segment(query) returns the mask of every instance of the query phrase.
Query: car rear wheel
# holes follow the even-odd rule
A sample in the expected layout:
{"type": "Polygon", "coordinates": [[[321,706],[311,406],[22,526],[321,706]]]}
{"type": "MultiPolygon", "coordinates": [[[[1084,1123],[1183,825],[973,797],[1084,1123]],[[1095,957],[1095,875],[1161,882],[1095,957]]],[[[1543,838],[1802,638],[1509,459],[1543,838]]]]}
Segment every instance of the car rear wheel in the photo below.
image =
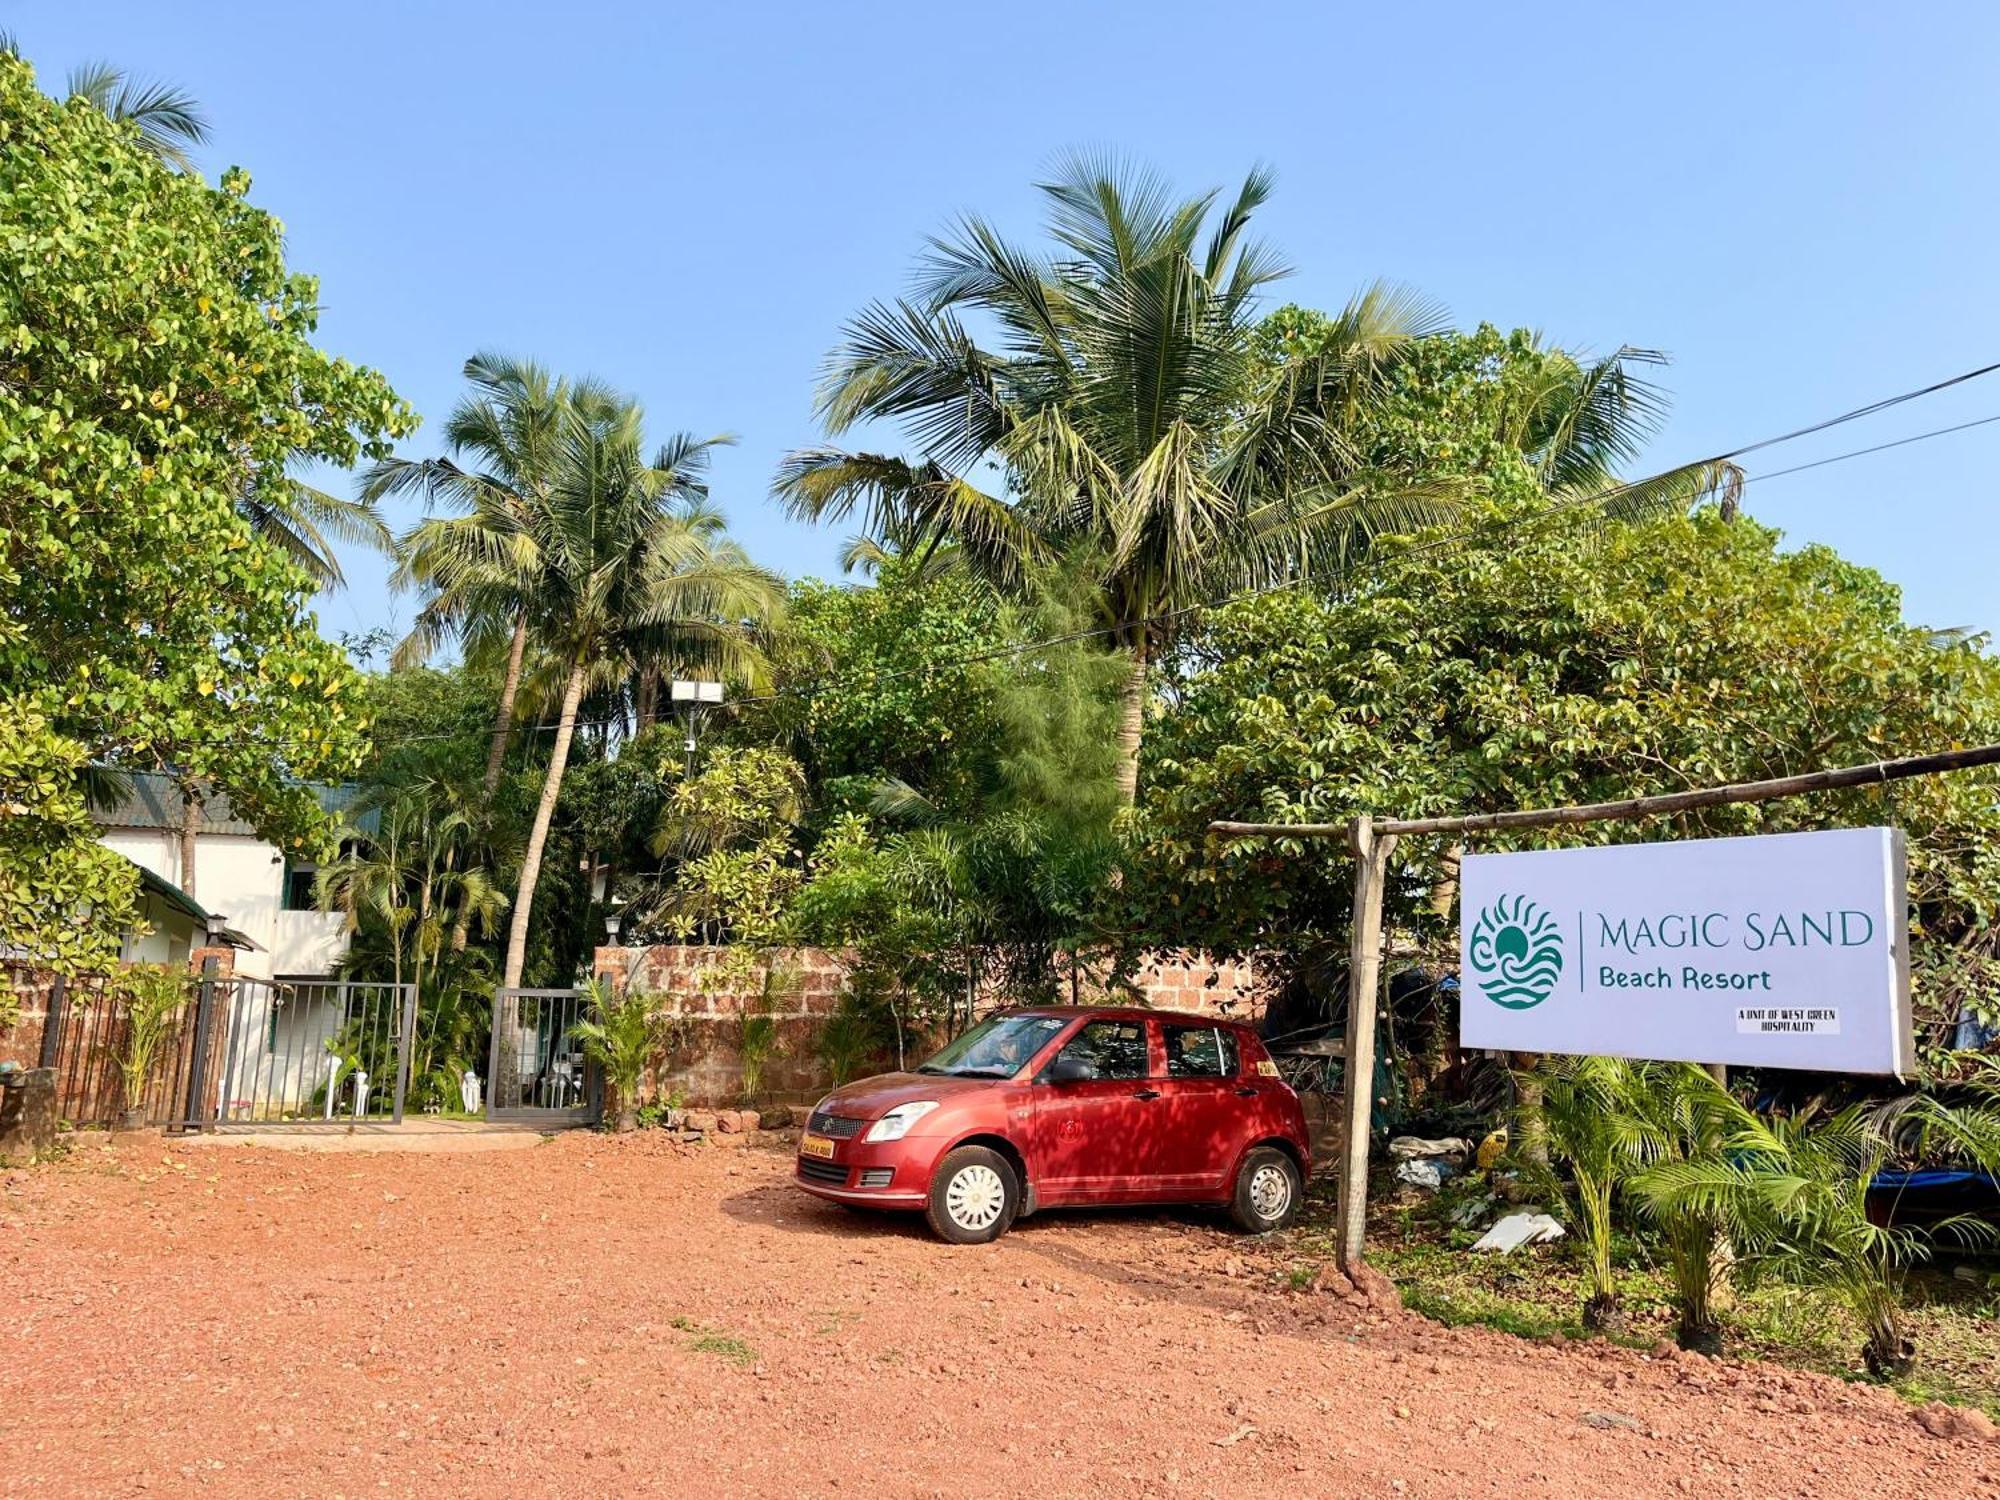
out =
{"type": "Polygon", "coordinates": [[[1009,1228],[1018,1211],[1021,1189],[1012,1165],[1001,1154],[985,1147],[965,1146],[948,1153],[933,1174],[926,1214],[929,1225],[940,1238],[955,1244],[976,1244],[994,1241],[1009,1228]]]}
{"type": "Polygon", "coordinates": [[[1239,1227],[1250,1233],[1265,1233],[1286,1227],[1296,1218],[1302,1202],[1302,1182],[1297,1165],[1287,1153],[1274,1147],[1260,1147],[1250,1152],[1239,1169],[1232,1204],[1232,1218],[1239,1227]]]}

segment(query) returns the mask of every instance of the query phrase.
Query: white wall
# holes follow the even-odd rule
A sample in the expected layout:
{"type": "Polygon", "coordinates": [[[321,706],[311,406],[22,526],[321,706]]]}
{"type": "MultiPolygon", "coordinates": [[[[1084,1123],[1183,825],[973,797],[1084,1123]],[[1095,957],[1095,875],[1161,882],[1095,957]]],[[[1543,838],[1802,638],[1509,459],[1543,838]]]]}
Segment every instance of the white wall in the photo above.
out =
{"type": "MultiPolygon", "coordinates": [[[[348,946],[339,914],[282,910],[285,865],[280,850],[251,836],[204,833],[197,836],[194,899],[257,943],[260,950],[237,954],[236,971],[255,977],[329,974],[348,946]]],[[[176,830],[110,829],[100,831],[101,842],[173,884],[179,885],[179,835],[176,830]]]]}

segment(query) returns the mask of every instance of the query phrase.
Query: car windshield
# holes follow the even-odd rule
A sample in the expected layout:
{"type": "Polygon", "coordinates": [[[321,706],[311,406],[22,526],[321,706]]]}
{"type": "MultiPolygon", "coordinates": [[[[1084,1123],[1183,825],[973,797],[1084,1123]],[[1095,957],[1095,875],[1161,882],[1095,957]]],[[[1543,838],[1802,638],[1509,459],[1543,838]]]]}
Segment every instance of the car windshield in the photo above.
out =
{"type": "Polygon", "coordinates": [[[950,1043],[916,1070],[921,1073],[963,1077],[1012,1078],[1067,1022],[1061,1017],[1022,1015],[1003,1015],[988,1018],[950,1043]]]}

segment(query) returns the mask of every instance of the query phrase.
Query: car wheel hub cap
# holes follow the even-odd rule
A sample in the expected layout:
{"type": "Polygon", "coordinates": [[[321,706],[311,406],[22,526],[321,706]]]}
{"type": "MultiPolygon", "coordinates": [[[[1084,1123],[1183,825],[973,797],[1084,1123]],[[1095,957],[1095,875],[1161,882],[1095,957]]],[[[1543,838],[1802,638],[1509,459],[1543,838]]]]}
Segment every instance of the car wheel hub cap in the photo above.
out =
{"type": "Polygon", "coordinates": [[[1289,1204],[1291,1189],[1289,1179],[1282,1169],[1274,1165],[1265,1165],[1257,1169],[1250,1182],[1250,1196],[1252,1207],[1261,1219],[1275,1219],[1281,1216],[1289,1204]]]}
{"type": "Polygon", "coordinates": [[[953,1176],[946,1190],[946,1207],[954,1223],[967,1230],[977,1231],[990,1227],[999,1217],[1004,1205],[1005,1194],[1004,1185],[998,1173],[988,1166],[975,1164],[963,1168],[953,1176]]]}

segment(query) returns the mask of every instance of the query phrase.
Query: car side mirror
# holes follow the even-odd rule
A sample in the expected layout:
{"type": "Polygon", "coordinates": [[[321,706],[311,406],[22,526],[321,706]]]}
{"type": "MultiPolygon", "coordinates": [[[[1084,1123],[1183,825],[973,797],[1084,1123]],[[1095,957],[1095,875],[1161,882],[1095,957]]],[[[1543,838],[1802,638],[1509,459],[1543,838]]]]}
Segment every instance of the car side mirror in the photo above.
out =
{"type": "Polygon", "coordinates": [[[1089,1081],[1096,1078],[1097,1072],[1094,1064],[1084,1056],[1063,1052],[1053,1059],[1042,1074],[1044,1081],[1057,1082],[1089,1081]]]}

